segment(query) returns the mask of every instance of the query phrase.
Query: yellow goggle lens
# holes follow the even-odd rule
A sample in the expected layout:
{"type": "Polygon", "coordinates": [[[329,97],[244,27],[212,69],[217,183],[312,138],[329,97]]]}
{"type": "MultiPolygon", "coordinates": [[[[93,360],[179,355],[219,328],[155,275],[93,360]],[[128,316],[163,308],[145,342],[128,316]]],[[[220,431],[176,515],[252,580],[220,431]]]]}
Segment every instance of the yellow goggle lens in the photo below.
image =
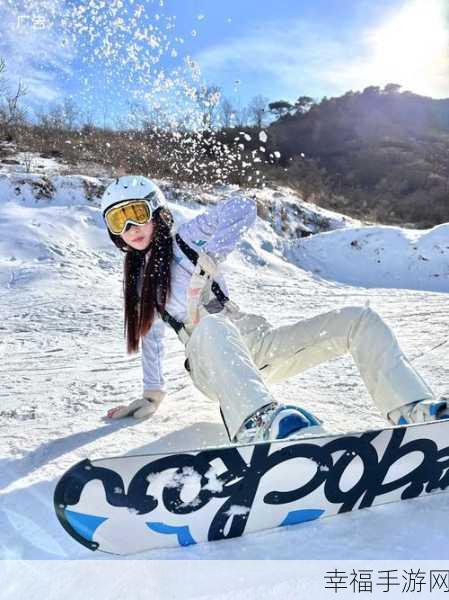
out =
{"type": "Polygon", "coordinates": [[[113,207],[105,214],[105,220],[108,227],[111,232],[116,235],[120,235],[128,222],[138,225],[143,225],[149,222],[152,216],[150,208],[146,201],[136,200],[125,204],[113,207]]]}

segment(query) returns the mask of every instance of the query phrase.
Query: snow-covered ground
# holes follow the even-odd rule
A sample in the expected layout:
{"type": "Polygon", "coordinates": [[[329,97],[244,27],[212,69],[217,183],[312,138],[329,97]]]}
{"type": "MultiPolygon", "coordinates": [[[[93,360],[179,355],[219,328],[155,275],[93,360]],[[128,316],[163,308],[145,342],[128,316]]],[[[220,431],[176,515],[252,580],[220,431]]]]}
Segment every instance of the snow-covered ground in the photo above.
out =
{"type": "MultiPolygon", "coordinates": [[[[73,541],[59,525],[53,511],[52,496],[57,480],[66,469],[83,458],[201,447],[227,440],[217,407],[194,389],[183,367],[183,349],[173,333],[168,333],[166,368],[170,394],[154,418],[139,424],[104,421],[106,409],[138,397],[141,391],[140,357],[126,355],[122,334],[121,255],[110,242],[102,225],[96,193],[102,182],[93,178],[53,176],[42,183],[41,175],[0,174],[0,353],[2,369],[0,398],[0,557],[14,559],[114,559],[90,552],[73,541]]],[[[261,210],[256,226],[243,239],[224,267],[233,298],[245,310],[265,315],[275,326],[290,323],[340,306],[370,303],[394,329],[405,351],[436,391],[449,390],[448,344],[429,350],[448,339],[449,305],[449,224],[426,231],[410,231],[389,227],[363,227],[358,223],[299,202],[288,190],[257,192],[261,210]],[[314,231],[326,230],[304,239],[295,234],[295,218],[314,231]]],[[[241,538],[180,549],[150,552],[135,558],[162,559],[329,559],[449,559],[448,494],[440,494],[241,538]]],[[[279,400],[299,403],[323,419],[329,432],[356,430],[385,424],[370,400],[349,356],[315,368],[272,389],[279,400]]],[[[225,188],[205,194],[186,194],[187,204],[178,190],[170,204],[178,222],[204,209],[211,196],[218,202],[231,191],[225,188]]]]}

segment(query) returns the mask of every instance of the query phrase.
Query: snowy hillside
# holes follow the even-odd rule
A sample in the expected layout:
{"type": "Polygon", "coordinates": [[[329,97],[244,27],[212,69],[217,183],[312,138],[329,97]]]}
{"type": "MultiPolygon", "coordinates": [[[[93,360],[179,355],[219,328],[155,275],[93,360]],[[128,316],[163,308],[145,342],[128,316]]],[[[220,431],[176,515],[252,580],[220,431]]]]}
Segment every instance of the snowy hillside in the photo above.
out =
{"type": "MultiPolygon", "coordinates": [[[[126,355],[122,335],[121,257],[105,233],[98,207],[98,192],[107,181],[84,177],[54,175],[43,179],[41,175],[3,173],[0,177],[0,354],[2,362],[0,417],[0,504],[1,557],[19,559],[105,559],[76,544],[62,529],[53,514],[52,497],[56,481],[67,468],[83,458],[203,446],[227,441],[217,407],[194,389],[183,367],[183,349],[173,334],[168,334],[166,365],[169,396],[153,419],[139,424],[103,421],[107,409],[138,397],[141,390],[140,357],[126,355]]],[[[287,190],[256,191],[261,216],[223,268],[234,300],[245,310],[265,315],[274,325],[286,324],[340,306],[370,303],[394,329],[405,351],[436,391],[449,389],[448,345],[423,353],[448,339],[449,224],[423,232],[387,227],[362,227],[360,223],[300,202],[287,190]],[[300,227],[317,233],[303,239],[295,228],[300,227]]],[[[243,539],[147,554],[146,558],[168,559],[331,558],[432,558],[449,559],[447,512],[449,496],[443,494],[250,536],[243,539]]],[[[279,400],[299,403],[323,419],[329,432],[355,430],[385,424],[371,403],[351,360],[346,357],[314,369],[272,389],[279,400]]],[[[224,187],[211,193],[172,191],[168,195],[177,223],[236,191],[224,187]]],[[[161,182],[163,189],[170,192],[169,183],[161,182]]]]}
{"type": "Polygon", "coordinates": [[[287,255],[290,260],[302,268],[309,270],[326,279],[330,279],[349,284],[370,287],[381,287],[426,290],[449,292],[449,224],[442,224],[428,231],[406,230],[396,227],[365,227],[327,233],[313,237],[291,246],[287,255]]]}

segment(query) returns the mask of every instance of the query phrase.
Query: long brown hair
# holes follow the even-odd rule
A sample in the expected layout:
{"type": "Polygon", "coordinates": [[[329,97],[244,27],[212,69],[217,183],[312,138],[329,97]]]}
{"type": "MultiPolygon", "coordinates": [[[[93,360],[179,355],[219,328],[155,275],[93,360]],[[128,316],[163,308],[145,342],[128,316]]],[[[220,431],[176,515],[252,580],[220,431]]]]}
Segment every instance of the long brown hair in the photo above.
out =
{"type": "Polygon", "coordinates": [[[157,208],[153,215],[155,227],[151,243],[149,247],[143,251],[134,250],[127,245],[122,238],[109,232],[112,241],[125,253],[123,286],[124,298],[124,332],[127,343],[128,353],[138,352],[140,339],[149,331],[153,323],[156,311],[163,312],[171,292],[170,278],[171,274],[171,262],[173,257],[172,234],[173,217],[168,208],[157,208]],[[145,260],[149,251],[149,260],[145,260]]]}

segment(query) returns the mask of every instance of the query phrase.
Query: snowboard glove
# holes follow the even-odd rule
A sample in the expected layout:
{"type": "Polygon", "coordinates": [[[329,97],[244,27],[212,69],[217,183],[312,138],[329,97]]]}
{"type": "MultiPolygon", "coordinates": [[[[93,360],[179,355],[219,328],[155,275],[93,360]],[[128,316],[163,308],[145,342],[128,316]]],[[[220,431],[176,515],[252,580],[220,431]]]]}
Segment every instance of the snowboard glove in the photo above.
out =
{"type": "Polygon", "coordinates": [[[118,406],[108,411],[107,417],[113,419],[132,417],[138,420],[143,420],[149,418],[155,413],[166,394],[166,393],[160,390],[145,390],[142,398],[135,400],[126,406],[118,406]]]}

